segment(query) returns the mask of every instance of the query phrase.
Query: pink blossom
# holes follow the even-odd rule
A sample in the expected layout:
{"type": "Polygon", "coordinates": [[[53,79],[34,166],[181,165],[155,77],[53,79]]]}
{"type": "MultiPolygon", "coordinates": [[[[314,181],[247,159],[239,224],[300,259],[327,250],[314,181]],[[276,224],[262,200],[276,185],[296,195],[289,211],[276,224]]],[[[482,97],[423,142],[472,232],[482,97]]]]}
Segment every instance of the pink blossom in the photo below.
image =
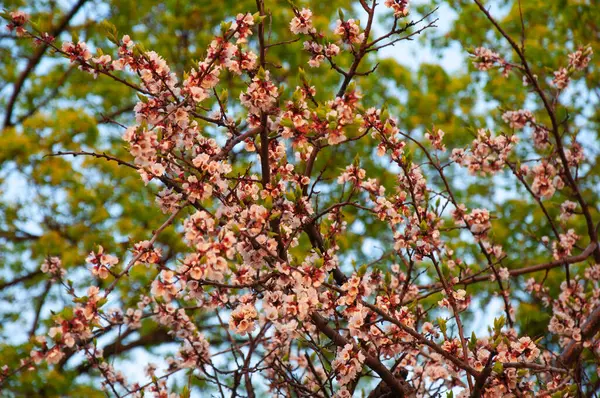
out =
{"type": "Polygon", "coordinates": [[[503,59],[496,53],[488,49],[481,47],[479,47],[474,50],[474,59],[473,64],[478,70],[482,71],[486,71],[492,68],[495,64],[499,64],[503,63],[503,59]]]}
{"type": "Polygon", "coordinates": [[[98,246],[98,250],[96,253],[92,251],[86,259],[86,262],[92,266],[92,274],[99,277],[101,279],[106,279],[110,272],[110,268],[111,268],[118,263],[118,258],[112,255],[104,253],[104,249],[102,246],[98,246]]]}
{"type": "Polygon", "coordinates": [[[255,320],[258,318],[258,314],[255,307],[250,304],[245,304],[237,307],[232,313],[230,317],[229,326],[234,332],[243,336],[251,332],[255,329],[255,320]]]}
{"type": "Polygon", "coordinates": [[[575,52],[568,55],[569,61],[569,67],[578,70],[582,70],[586,68],[591,60],[593,52],[592,48],[588,46],[580,48],[575,52]]]}
{"type": "Polygon", "coordinates": [[[333,32],[337,35],[341,36],[342,42],[349,44],[359,44],[363,42],[365,37],[364,32],[360,32],[360,27],[355,19],[351,19],[344,21],[337,19],[336,26],[333,32]]]}
{"type": "Polygon", "coordinates": [[[394,16],[398,18],[407,16],[409,12],[408,8],[409,6],[409,1],[407,0],[386,0],[384,4],[387,7],[392,9],[394,13],[394,16]]]}
{"type": "Polygon", "coordinates": [[[10,22],[7,26],[8,30],[11,31],[15,30],[17,37],[21,37],[25,34],[25,30],[24,26],[30,19],[30,15],[23,11],[19,10],[15,11],[9,13],[10,18],[10,22]]]}
{"type": "Polygon", "coordinates": [[[556,87],[557,89],[562,90],[568,86],[570,80],[567,69],[563,68],[558,69],[560,70],[554,72],[554,77],[552,81],[552,85],[556,87]]]}
{"type": "Polygon", "coordinates": [[[290,25],[290,29],[293,34],[305,34],[314,33],[315,29],[313,28],[311,19],[313,14],[311,10],[304,7],[301,11],[297,12],[295,17],[291,20],[290,25]]]}
{"type": "Polygon", "coordinates": [[[261,111],[266,112],[271,111],[276,104],[278,96],[278,89],[270,80],[268,71],[266,71],[263,78],[255,76],[247,91],[240,94],[241,103],[248,108],[250,112],[257,113],[261,111]]]}
{"type": "Polygon", "coordinates": [[[503,114],[502,117],[505,122],[509,123],[510,127],[514,129],[521,129],[529,123],[535,123],[535,119],[531,112],[527,110],[519,110],[515,111],[508,111],[503,114]]]}
{"type": "Polygon", "coordinates": [[[49,257],[44,260],[41,266],[41,271],[56,277],[61,278],[65,276],[66,270],[62,267],[62,263],[59,257],[49,257]]]}

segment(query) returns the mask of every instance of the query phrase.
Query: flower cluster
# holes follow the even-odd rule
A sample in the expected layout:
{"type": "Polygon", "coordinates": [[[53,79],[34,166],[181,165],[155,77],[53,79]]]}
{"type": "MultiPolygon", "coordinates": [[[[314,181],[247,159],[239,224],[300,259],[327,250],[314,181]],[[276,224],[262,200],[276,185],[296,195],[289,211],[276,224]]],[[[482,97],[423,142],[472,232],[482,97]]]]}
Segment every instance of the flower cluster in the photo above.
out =
{"type": "Polygon", "coordinates": [[[569,67],[576,70],[582,70],[586,68],[591,60],[593,54],[593,50],[590,46],[586,46],[578,49],[577,51],[568,55],[569,61],[569,67]]]}
{"type": "Polygon", "coordinates": [[[396,18],[404,17],[408,15],[409,11],[408,9],[409,7],[409,1],[407,0],[386,0],[384,3],[385,6],[392,9],[396,18]]]}
{"type": "Polygon", "coordinates": [[[232,313],[230,317],[229,325],[230,329],[242,336],[253,331],[255,327],[255,321],[258,317],[258,313],[255,307],[251,304],[246,304],[237,307],[232,313]]]}
{"type": "Polygon", "coordinates": [[[240,94],[240,100],[242,104],[248,108],[251,113],[255,114],[272,111],[276,105],[278,96],[278,89],[270,80],[269,73],[267,70],[262,76],[257,75],[253,79],[246,92],[240,94]]]}
{"type": "Polygon", "coordinates": [[[482,47],[479,47],[474,50],[473,56],[474,56],[473,64],[478,70],[482,71],[486,71],[490,69],[496,65],[504,65],[505,61],[500,56],[500,55],[486,48],[482,47]]]}
{"type": "Polygon", "coordinates": [[[530,169],[530,173],[533,177],[531,188],[534,194],[542,198],[548,198],[552,197],[557,189],[561,190],[564,186],[564,183],[561,177],[557,173],[556,168],[551,163],[543,162],[530,169]]]}
{"type": "Polygon", "coordinates": [[[64,356],[64,349],[73,347],[77,344],[85,345],[92,337],[92,326],[100,324],[99,311],[99,307],[102,305],[98,287],[92,286],[87,290],[87,296],[78,299],[79,303],[68,311],[54,317],[54,322],[56,326],[49,328],[48,335],[53,346],[49,346],[47,339],[42,336],[36,337],[36,349],[31,351],[30,356],[35,363],[39,363],[44,360],[49,364],[57,364],[64,356]]]}
{"type": "Polygon", "coordinates": [[[312,55],[308,62],[309,66],[314,67],[319,67],[325,59],[331,59],[336,56],[340,53],[340,48],[336,44],[330,43],[323,45],[319,44],[314,41],[306,41],[303,43],[304,49],[312,55]]]}
{"type": "Polygon", "coordinates": [[[14,11],[9,13],[10,21],[7,27],[9,31],[14,31],[18,37],[22,37],[26,31],[24,27],[31,17],[23,11],[17,10],[19,11],[14,11]]]}
{"type": "Polygon", "coordinates": [[[446,151],[446,147],[443,143],[443,138],[445,134],[441,129],[435,129],[435,128],[431,131],[427,131],[429,132],[425,133],[425,138],[430,141],[433,147],[434,148],[439,151],[445,152],[446,151]]]}
{"type": "MultiPolygon", "coordinates": [[[[531,128],[536,149],[550,146],[550,132],[527,110],[506,111],[501,117],[514,131],[512,136],[479,129],[469,148],[446,151],[445,132],[435,127],[423,134],[401,131],[402,124],[385,108],[363,107],[362,94],[352,80],[361,57],[374,47],[357,20],[340,17],[333,32],[341,40],[329,44],[315,28],[311,9],[295,10],[288,29],[295,35],[309,35],[303,46],[310,55],[309,66],[316,67],[326,60],[343,76],[344,85],[333,97],[311,85],[303,70],[295,91],[266,59],[265,36],[259,36],[260,58],[251,49],[255,24],[264,32],[265,15],[241,13],[223,27],[207,46],[204,57],[180,78],[158,52],[142,50],[127,35],[116,41],[118,54],[93,56],[85,42],[65,42],[59,51],[86,72],[114,77],[112,71],[128,69],[140,82],[127,84],[140,93],[135,109],[135,124],[126,128],[122,137],[144,184],[161,185],[155,201],[168,218],[148,239],[133,244],[130,263],[121,273],[113,272],[119,260],[100,247],[85,259],[98,279],[114,278],[101,297],[99,287],[91,286],[84,297],[67,281],[59,258],[49,257],[40,269],[63,282],[75,306],[55,315],[46,335],[33,337],[29,362],[56,364],[67,360],[71,352],[82,352],[89,364],[99,370],[107,388],[121,388],[129,394],[168,396],[168,385],[150,364],[146,370],[153,383],[129,385],[124,376],[105,359],[95,337],[123,329],[127,335],[144,332],[146,322],[157,326],[157,337],[178,345],[167,359],[165,378],[184,368],[222,387],[217,375],[230,373],[237,386],[253,387],[249,375],[261,371],[269,391],[278,394],[286,384],[297,395],[350,397],[361,376],[373,371],[385,380],[391,373],[399,385],[387,385],[391,395],[420,396],[463,388],[465,397],[473,375],[483,397],[531,395],[541,388],[533,377],[548,379],[548,387],[572,382],[571,375],[551,367],[551,355],[528,336],[517,334],[506,281],[519,276],[503,262],[511,250],[490,240],[491,212],[476,205],[459,204],[446,170],[460,164],[472,174],[493,175],[508,166],[535,197],[535,202],[552,197],[570,171],[584,162],[583,148],[574,137],[563,149],[563,158],[541,157],[531,169],[509,159],[524,127],[531,128]],[[491,281],[499,285],[508,317],[496,320],[487,337],[465,336],[462,315],[472,301],[470,284],[491,281]],[[381,179],[371,178],[371,162],[355,161],[340,172],[336,184],[329,169],[316,176],[313,169],[328,151],[344,151],[365,136],[377,145],[378,162],[392,164],[381,179]],[[389,252],[368,265],[354,265],[354,242],[348,242],[348,231],[357,226],[377,228],[389,243],[389,252]],[[103,308],[117,286],[141,263],[146,282],[124,308],[103,308]],[[198,320],[209,318],[224,327],[232,347],[212,354],[209,331],[202,332],[198,320]],[[244,84],[238,95],[216,94],[223,74],[244,84]],[[167,227],[182,236],[182,249],[158,238],[167,227]],[[333,57],[354,56],[354,71],[345,72],[333,57]],[[327,361],[325,336],[337,347],[334,361],[327,361]],[[245,358],[223,372],[222,363],[239,355],[245,358]],[[488,260],[479,271],[464,258],[488,260]],[[368,223],[354,224],[355,212],[363,212],[368,223]],[[430,318],[451,312],[451,318],[430,318]]],[[[599,304],[600,265],[587,268],[588,287],[576,277],[564,282],[558,299],[551,298],[543,285],[531,280],[526,286],[554,310],[549,330],[559,336],[561,346],[584,340],[583,323],[599,304]]],[[[582,49],[569,56],[569,67],[555,72],[553,86],[564,90],[573,70],[587,67],[592,50],[582,49]]],[[[560,261],[572,256],[580,237],[571,229],[563,234],[552,225],[558,240],[551,245],[553,259],[560,261]]],[[[486,71],[498,65],[508,71],[513,66],[489,49],[477,48],[474,53],[475,68],[486,71]]],[[[588,209],[584,201],[561,204],[559,228],[566,228],[568,219],[588,209]]],[[[394,25],[408,14],[408,0],[386,0],[384,5],[394,11],[394,25]]],[[[11,29],[21,30],[27,16],[11,13],[11,29]]],[[[598,343],[590,338],[586,348],[598,343]]]]}
{"type": "Polygon", "coordinates": [[[304,7],[301,11],[297,12],[295,17],[291,20],[290,25],[290,31],[294,34],[304,34],[315,33],[315,29],[312,24],[312,11],[304,7]]]}
{"type": "Polygon", "coordinates": [[[509,124],[512,129],[521,129],[528,124],[535,124],[535,118],[530,111],[526,110],[518,110],[516,111],[508,111],[503,114],[502,118],[505,122],[509,124]]]}
{"type": "Polygon", "coordinates": [[[460,205],[451,212],[453,218],[458,225],[466,225],[475,237],[479,240],[483,240],[487,239],[487,234],[491,227],[489,211],[486,209],[473,209],[471,213],[466,213],[466,209],[464,205],[460,205]]]}
{"type": "Polygon", "coordinates": [[[465,152],[465,149],[456,148],[452,150],[451,159],[460,165],[467,168],[471,174],[493,174],[499,172],[505,165],[514,145],[518,142],[518,137],[515,135],[508,137],[504,135],[493,136],[490,132],[480,128],[477,133],[477,137],[473,141],[469,152],[465,152]]]}
{"type": "Polygon", "coordinates": [[[111,268],[118,263],[118,258],[112,255],[104,253],[104,248],[100,245],[97,252],[91,252],[86,259],[86,263],[92,265],[92,274],[99,277],[101,279],[106,279],[110,272],[110,268],[111,268]]]}
{"type": "Polygon", "coordinates": [[[339,349],[335,359],[332,364],[336,372],[336,378],[342,386],[347,384],[353,380],[362,369],[362,366],[365,360],[365,356],[359,351],[357,352],[351,344],[346,344],[343,348],[339,349]]]}
{"type": "Polygon", "coordinates": [[[562,259],[570,255],[575,244],[578,241],[579,237],[573,229],[569,229],[566,234],[559,234],[559,241],[555,241],[552,246],[553,252],[553,257],[557,260],[562,259]]]}
{"type": "Polygon", "coordinates": [[[66,274],[66,270],[62,267],[62,263],[59,257],[52,256],[54,257],[49,257],[45,259],[41,266],[41,271],[51,275],[58,278],[62,278],[66,274]]]}
{"type": "Polygon", "coordinates": [[[341,37],[342,42],[352,45],[353,44],[359,44],[363,42],[365,38],[365,34],[361,30],[358,22],[353,19],[349,19],[345,21],[341,20],[337,20],[335,28],[333,32],[337,35],[341,37]]]}
{"type": "Polygon", "coordinates": [[[354,184],[360,184],[364,179],[366,175],[366,171],[364,169],[356,167],[355,165],[350,165],[346,167],[346,168],[343,174],[339,176],[337,180],[338,184],[342,184],[346,182],[350,182],[354,184]]]}
{"type": "Polygon", "coordinates": [[[133,247],[133,256],[137,259],[139,263],[156,264],[160,261],[162,254],[162,249],[153,245],[150,241],[142,241],[137,243],[133,247]]]}
{"type": "Polygon", "coordinates": [[[230,28],[234,33],[233,35],[236,39],[237,44],[239,44],[247,42],[247,38],[252,34],[252,28],[254,25],[254,17],[252,14],[248,13],[245,14],[239,13],[236,17],[230,28]]]}
{"type": "MultiPolygon", "coordinates": [[[[459,312],[467,308],[470,303],[470,297],[464,289],[460,289],[456,290],[453,290],[450,292],[451,298],[444,298],[437,302],[440,307],[452,308],[453,304],[459,312]]],[[[449,343],[452,345],[450,342],[446,341],[445,343],[447,348],[449,343]]],[[[452,351],[451,349],[447,351],[452,351]]]]}
{"type": "Polygon", "coordinates": [[[63,42],[61,50],[66,53],[70,57],[71,62],[82,61],[87,61],[91,59],[92,55],[85,42],[80,41],[77,43],[67,42],[63,42]]]}
{"type": "Polygon", "coordinates": [[[554,77],[552,81],[552,85],[556,87],[557,89],[562,90],[567,87],[568,84],[570,80],[567,69],[563,68],[558,69],[560,70],[554,72],[554,77]]]}
{"type": "Polygon", "coordinates": [[[570,219],[574,214],[577,207],[577,203],[570,201],[567,200],[560,205],[561,212],[559,217],[561,221],[566,221],[570,219]]]}
{"type": "Polygon", "coordinates": [[[535,148],[542,150],[546,148],[550,145],[549,137],[549,133],[548,129],[535,123],[533,127],[532,137],[535,148]]]}
{"type": "MultiPolygon", "coordinates": [[[[582,327],[594,309],[600,302],[600,266],[594,265],[585,271],[586,282],[577,277],[569,282],[565,281],[560,284],[561,293],[556,299],[548,293],[548,289],[531,277],[527,282],[527,290],[542,300],[546,306],[550,306],[553,314],[548,326],[549,331],[559,337],[559,343],[561,347],[566,347],[569,343],[582,341],[582,327]]],[[[583,345],[589,348],[593,347],[594,343],[588,342],[583,345]]],[[[598,350],[597,341],[594,350],[598,350]]]]}

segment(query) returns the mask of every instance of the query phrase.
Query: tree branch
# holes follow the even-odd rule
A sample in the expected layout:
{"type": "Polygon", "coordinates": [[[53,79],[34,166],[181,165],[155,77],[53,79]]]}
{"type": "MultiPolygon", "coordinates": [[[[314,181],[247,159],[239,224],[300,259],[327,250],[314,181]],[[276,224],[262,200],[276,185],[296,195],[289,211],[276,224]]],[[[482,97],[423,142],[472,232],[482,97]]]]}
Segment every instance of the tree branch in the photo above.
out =
{"type": "MultiPolygon", "coordinates": [[[[364,351],[365,359],[365,363],[382,378],[394,393],[399,397],[415,397],[414,393],[406,383],[397,378],[375,357],[364,351]]],[[[326,319],[316,313],[312,313],[311,318],[319,330],[332,340],[335,345],[339,347],[343,347],[351,342],[342,336],[328,325],[326,319]]]]}
{"type": "MultiPolygon", "coordinates": [[[[14,85],[13,93],[9,99],[3,124],[5,128],[12,126],[11,120],[15,104],[27,78],[34,70],[40,61],[49,45],[43,42],[36,50],[23,71],[14,85]]],[[[55,28],[51,30],[50,35],[56,37],[62,33],[68,26],[71,20],[80,9],[86,2],[88,0],[78,0],[76,4],[71,9],[63,18],[55,28]]]]}

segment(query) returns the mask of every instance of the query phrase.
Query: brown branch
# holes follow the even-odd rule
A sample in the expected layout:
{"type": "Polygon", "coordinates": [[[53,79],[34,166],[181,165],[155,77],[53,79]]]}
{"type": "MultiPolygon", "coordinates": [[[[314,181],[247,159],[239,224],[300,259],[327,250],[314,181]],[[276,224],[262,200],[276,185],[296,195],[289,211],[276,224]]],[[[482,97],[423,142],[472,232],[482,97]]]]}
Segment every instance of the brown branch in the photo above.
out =
{"type": "Polygon", "coordinates": [[[253,136],[262,131],[262,127],[256,127],[258,128],[251,129],[239,135],[229,138],[219,153],[215,158],[215,160],[225,159],[227,156],[233,149],[237,144],[253,136]]]}
{"type": "Polygon", "coordinates": [[[535,363],[521,362],[506,362],[502,364],[503,368],[526,369],[528,369],[540,372],[566,373],[568,373],[567,369],[550,366],[535,363]]]}
{"type": "Polygon", "coordinates": [[[16,124],[21,124],[27,119],[32,116],[53,99],[55,98],[58,93],[60,89],[67,80],[69,76],[75,68],[73,64],[61,77],[58,81],[56,85],[48,96],[42,100],[25,114],[19,117],[16,124]]]}
{"type": "MultiPolygon", "coordinates": [[[[129,271],[136,263],[145,253],[145,251],[141,250],[134,258],[132,258],[126,267],[121,273],[116,276],[114,280],[111,284],[105,291],[104,297],[107,297],[110,293],[116,286],[121,277],[129,273],[129,271]]],[[[178,209],[173,212],[170,216],[157,230],[153,231],[153,235],[149,242],[150,249],[156,241],[161,232],[165,230],[169,226],[172,224],[176,217],[185,206],[185,205],[178,209]]]]}
{"type": "Polygon", "coordinates": [[[104,152],[101,154],[93,152],[87,151],[59,151],[59,152],[48,154],[43,157],[50,157],[72,155],[70,156],[76,157],[81,155],[85,156],[89,156],[101,159],[105,159],[109,161],[114,161],[120,165],[123,165],[137,170],[139,167],[115,157],[110,155],[108,155],[104,152]]]}
{"type": "MultiPolygon", "coordinates": [[[[436,260],[434,255],[431,255],[430,257],[434,265],[436,271],[444,289],[452,310],[454,316],[458,331],[460,341],[462,346],[464,363],[468,363],[468,349],[465,337],[464,330],[457,305],[453,294],[454,292],[452,288],[448,285],[444,276],[441,271],[437,260],[436,260]]],[[[473,381],[472,383],[471,375],[467,374],[467,381],[469,386],[469,390],[473,392],[473,381]]]]}
{"type": "MultiPolygon", "coordinates": [[[[49,45],[49,44],[43,42],[36,50],[23,71],[15,83],[13,92],[9,100],[7,107],[3,125],[6,127],[12,126],[11,119],[15,104],[27,78],[34,70],[39,63],[49,45]]],[[[68,26],[71,20],[84,4],[88,0],[79,0],[63,18],[56,27],[51,30],[50,35],[56,37],[62,33],[68,26]]]]}
{"type": "Polygon", "coordinates": [[[42,271],[38,269],[38,270],[32,272],[16,278],[10,281],[0,283],[0,290],[10,287],[34,278],[39,275],[42,274],[42,271]]]}
{"type": "MultiPolygon", "coordinates": [[[[367,45],[367,48],[372,48],[376,44],[391,37],[392,35],[403,33],[408,31],[408,29],[419,24],[435,13],[440,7],[436,7],[424,15],[418,20],[412,20],[408,23],[402,28],[397,28],[398,21],[397,17],[394,21],[394,24],[391,30],[386,34],[376,39],[367,45]]],[[[434,23],[438,20],[437,20],[432,22],[434,23]]]]}
{"type": "MultiPolygon", "coordinates": [[[[345,94],[346,90],[352,79],[356,76],[358,67],[367,52],[368,46],[368,42],[374,20],[375,12],[376,0],[373,0],[371,7],[364,7],[368,14],[368,21],[364,33],[365,37],[361,44],[358,53],[355,54],[353,62],[348,72],[341,71],[344,78],[342,83],[335,97],[341,97],[345,94]]],[[[326,252],[324,242],[319,228],[319,224],[315,220],[308,224],[303,228],[309,238],[311,245],[321,251],[322,255],[326,252]]],[[[320,148],[314,147],[310,157],[307,162],[304,174],[310,178],[316,157],[320,148]]],[[[338,268],[334,268],[331,272],[337,284],[342,285],[348,280],[347,276],[338,268]]],[[[302,191],[306,193],[306,188],[302,191]]]]}
{"type": "MultiPolygon", "coordinates": [[[[382,317],[385,320],[395,325],[405,332],[412,336],[416,341],[423,345],[427,346],[459,368],[461,368],[474,377],[478,377],[480,373],[456,356],[446,351],[440,346],[433,341],[428,339],[415,330],[399,321],[375,305],[360,299],[360,303],[382,317]]],[[[328,283],[323,283],[323,285],[338,292],[343,293],[342,289],[328,283]]]]}
{"type": "MultiPolygon", "coordinates": [[[[411,136],[400,131],[401,135],[415,143],[424,153],[432,166],[438,173],[445,187],[450,199],[454,206],[458,208],[459,204],[456,199],[444,172],[442,167],[437,163],[436,163],[427,149],[423,145],[423,144],[411,136]]],[[[513,327],[513,321],[511,315],[511,306],[507,296],[504,294],[505,290],[498,272],[490,255],[481,241],[478,239],[478,245],[482,253],[486,259],[490,268],[495,275],[505,306],[506,318],[510,327],[513,327]]],[[[472,232],[470,223],[463,215],[462,220],[468,228],[475,238],[477,237],[472,232]]]]}
{"type": "MultiPolygon", "coordinates": [[[[152,346],[168,342],[172,340],[172,338],[165,329],[159,328],[135,340],[125,344],[123,344],[121,340],[125,337],[131,334],[132,330],[124,335],[120,336],[118,340],[111,343],[103,348],[103,355],[104,359],[108,359],[109,357],[121,354],[135,348],[152,346]]],[[[77,373],[87,372],[93,365],[88,363],[83,363],[76,368],[77,373]]]]}
{"type": "Polygon", "coordinates": [[[492,351],[489,355],[485,368],[482,371],[480,375],[477,379],[470,398],[478,398],[482,396],[484,386],[493,369],[493,358],[497,353],[492,351]]]}
{"type": "MultiPolygon", "coordinates": [[[[394,393],[399,397],[411,397],[415,396],[413,391],[407,383],[395,377],[378,359],[367,352],[363,351],[365,358],[365,363],[382,378],[394,393]]],[[[310,316],[313,322],[321,332],[325,334],[339,348],[352,343],[328,325],[327,320],[317,313],[314,313],[310,316]]]]}
{"type": "Polygon", "coordinates": [[[373,0],[372,5],[368,12],[368,19],[364,34],[364,39],[359,48],[358,53],[355,54],[353,62],[348,71],[344,75],[344,79],[335,97],[342,97],[345,93],[348,86],[356,74],[359,65],[362,60],[367,53],[368,45],[368,41],[370,34],[375,14],[376,1],[373,0]]]}
{"type": "Polygon", "coordinates": [[[325,385],[321,379],[314,366],[310,357],[306,351],[304,355],[307,362],[309,368],[315,379],[319,385],[321,390],[326,398],[330,398],[330,396],[325,385]]]}
{"type": "Polygon", "coordinates": [[[587,319],[581,328],[581,341],[572,341],[565,349],[557,361],[557,363],[569,366],[573,365],[579,357],[583,349],[583,343],[588,340],[594,337],[594,336],[600,329],[600,306],[597,306],[587,319]]]}
{"type": "Polygon", "coordinates": [[[413,36],[419,35],[423,32],[428,29],[437,27],[436,23],[439,19],[437,18],[432,21],[428,23],[428,24],[413,32],[404,36],[397,38],[385,44],[375,47],[369,48],[366,52],[378,51],[386,47],[391,46],[395,46],[396,43],[405,40],[409,41],[413,40],[413,36]]]}
{"type": "Polygon", "coordinates": [[[36,332],[38,325],[41,313],[41,311],[52,286],[52,280],[48,280],[45,285],[44,290],[40,296],[36,307],[35,314],[31,329],[29,333],[30,338],[34,336],[36,332]]]}
{"type": "Polygon", "coordinates": [[[41,238],[40,236],[29,233],[25,231],[19,231],[21,230],[13,232],[11,231],[0,231],[0,239],[4,239],[8,241],[15,242],[23,242],[28,241],[37,240],[41,238]]]}
{"type": "MultiPolygon", "coordinates": [[[[514,269],[509,271],[510,276],[514,277],[540,271],[548,270],[568,264],[572,264],[584,261],[591,256],[598,245],[595,243],[590,243],[583,252],[578,255],[569,257],[551,262],[538,264],[518,269],[514,269]]],[[[478,276],[466,277],[455,284],[460,285],[467,285],[483,281],[488,281],[492,275],[476,275],[478,276]]],[[[434,288],[440,289],[440,285],[438,283],[419,286],[419,289],[426,290],[434,288]]]]}
{"type": "Polygon", "coordinates": [[[133,110],[135,105],[127,105],[114,111],[107,115],[102,114],[101,113],[99,118],[97,119],[97,123],[100,124],[109,123],[114,121],[113,119],[125,113],[133,110]]]}

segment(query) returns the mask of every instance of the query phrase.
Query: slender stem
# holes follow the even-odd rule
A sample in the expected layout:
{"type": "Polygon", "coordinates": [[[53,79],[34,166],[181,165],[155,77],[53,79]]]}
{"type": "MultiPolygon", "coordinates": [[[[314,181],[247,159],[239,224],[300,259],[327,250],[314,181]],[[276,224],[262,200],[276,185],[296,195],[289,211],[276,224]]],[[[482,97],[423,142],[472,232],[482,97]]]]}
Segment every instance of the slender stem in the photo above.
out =
{"type": "MultiPolygon", "coordinates": [[[[128,264],[124,270],[120,273],[106,290],[105,293],[106,298],[110,293],[116,286],[118,282],[122,277],[128,273],[131,268],[135,265],[145,252],[142,249],[128,264]]],[[[154,232],[152,237],[149,242],[150,249],[156,241],[161,232],[171,225],[177,216],[185,206],[184,205],[172,213],[168,219],[154,232]]]]}

